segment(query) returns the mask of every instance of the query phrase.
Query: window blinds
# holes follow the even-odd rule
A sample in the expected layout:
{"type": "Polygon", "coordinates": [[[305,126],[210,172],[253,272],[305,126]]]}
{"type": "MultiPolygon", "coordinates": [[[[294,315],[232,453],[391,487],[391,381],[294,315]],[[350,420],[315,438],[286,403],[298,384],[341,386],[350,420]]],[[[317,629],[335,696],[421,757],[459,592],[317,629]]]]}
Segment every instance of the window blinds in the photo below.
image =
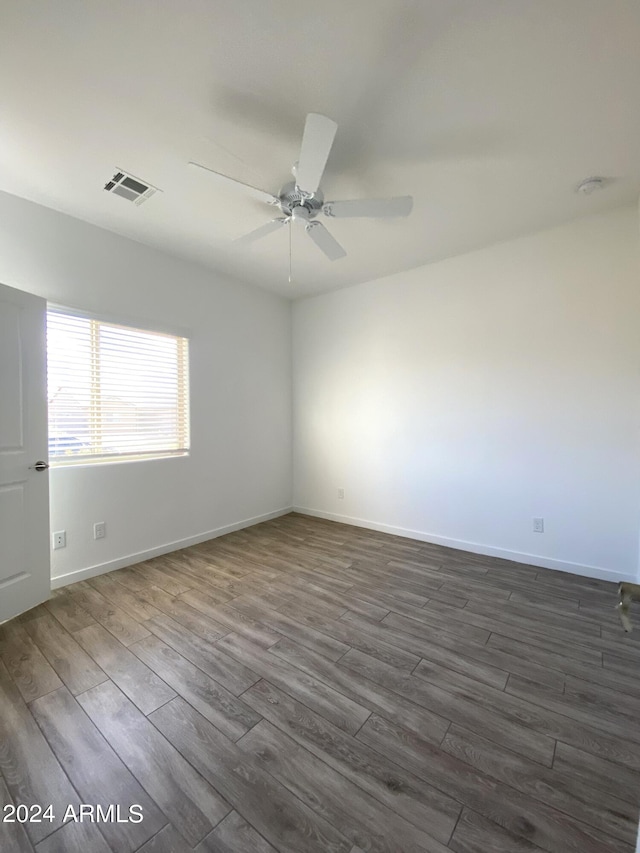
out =
{"type": "Polygon", "coordinates": [[[186,338],[108,323],[50,308],[47,317],[49,455],[52,463],[84,462],[155,456],[183,455],[189,450],[189,409],[188,342],[186,338]]]}

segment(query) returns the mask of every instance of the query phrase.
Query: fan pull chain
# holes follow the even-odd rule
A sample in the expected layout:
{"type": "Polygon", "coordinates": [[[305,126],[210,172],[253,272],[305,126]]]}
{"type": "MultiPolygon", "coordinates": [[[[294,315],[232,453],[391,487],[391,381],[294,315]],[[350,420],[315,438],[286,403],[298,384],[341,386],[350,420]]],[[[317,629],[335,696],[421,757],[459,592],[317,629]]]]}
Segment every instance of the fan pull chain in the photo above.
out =
{"type": "Polygon", "coordinates": [[[288,282],[291,286],[292,280],[292,218],[289,218],[289,269],[288,282]]]}

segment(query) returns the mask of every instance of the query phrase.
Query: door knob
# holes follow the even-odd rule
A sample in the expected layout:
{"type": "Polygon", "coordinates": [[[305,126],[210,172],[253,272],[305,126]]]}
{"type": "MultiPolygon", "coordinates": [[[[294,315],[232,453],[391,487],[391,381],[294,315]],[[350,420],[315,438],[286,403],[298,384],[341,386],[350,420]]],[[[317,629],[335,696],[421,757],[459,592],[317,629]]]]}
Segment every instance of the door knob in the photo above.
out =
{"type": "Polygon", "coordinates": [[[33,466],[29,466],[31,470],[32,468],[39,472],[47,470],[51,466],[46,462],[41,460],[36,462],[33,466]]]}

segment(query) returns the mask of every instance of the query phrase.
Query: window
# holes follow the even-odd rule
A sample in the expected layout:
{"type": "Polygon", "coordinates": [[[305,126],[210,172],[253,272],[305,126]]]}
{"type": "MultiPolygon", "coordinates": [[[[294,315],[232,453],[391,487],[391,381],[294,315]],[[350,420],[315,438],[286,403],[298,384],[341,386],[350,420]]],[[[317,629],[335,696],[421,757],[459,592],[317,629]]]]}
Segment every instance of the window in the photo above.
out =
{"type": "Polygon", "coordinates": [[[185,455],[189,448],[188,342],[186,338],[113,324],[51,308],[47,315],[49,454],[52,464],[64,464],[185,455]]]}

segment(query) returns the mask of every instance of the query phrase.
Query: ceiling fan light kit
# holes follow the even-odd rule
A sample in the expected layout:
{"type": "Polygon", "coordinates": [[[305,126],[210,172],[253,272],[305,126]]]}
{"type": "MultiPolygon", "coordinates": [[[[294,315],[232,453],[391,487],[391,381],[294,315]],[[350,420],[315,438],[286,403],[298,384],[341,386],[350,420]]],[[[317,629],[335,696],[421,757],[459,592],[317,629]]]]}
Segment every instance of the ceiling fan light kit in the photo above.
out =
{"type": "Polygon", "coordinates": [[[383,218],[408,216],[412,209],[413,199],[409,196],[384,199],[362,199],[325,202],[323,194],[319,188],[337,129],[337,123],[321,114],[311,113],[307,115],[299,157],[292,170],[295,180],[288,183],[275,195],[241,182],[196,163],[189,164],[257,199],[280,209],[283,216],[275,218],[237,240],[240,244],[250,244],[280,229],[281,225],[297,223],[303,226],[310,238],[329,260],[336,260],[346,256],[346,251],[317,218],[321,214],[329,218],[383,218]]]}

